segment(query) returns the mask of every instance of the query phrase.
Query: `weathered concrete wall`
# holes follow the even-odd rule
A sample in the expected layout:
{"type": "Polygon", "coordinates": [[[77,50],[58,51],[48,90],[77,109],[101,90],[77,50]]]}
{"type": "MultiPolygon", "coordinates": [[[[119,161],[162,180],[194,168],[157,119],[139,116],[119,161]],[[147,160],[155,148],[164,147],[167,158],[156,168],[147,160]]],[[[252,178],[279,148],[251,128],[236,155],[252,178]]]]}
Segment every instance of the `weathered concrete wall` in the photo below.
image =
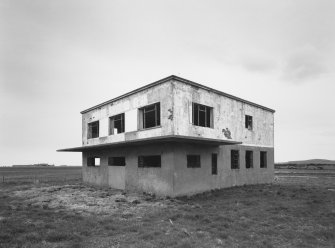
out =
{"type": "Polygon", "coordinates": [[[263,148],[251,146],[242,146],[238,145],[234,146],[223,146],[217,147],[197,146],[186,144],[179,144],[174,147],[175,156],[174,159],[175,166],[174,177],[174,195],[181,195],[197,193],[209,190],[247,184],[252,184],[269,183],[273,181],[274,177],[274,152],[273,148],[263,148]],[[201,168],[187,168],[187,155],[201,155],[201,168]],[[231,169],[231,163],[230,154],[232,149],[239,150],[240,157],[240,169],[231,169]],[[253,168],[245,168],[245,150],[249,150],[253,151],[253,168]],[[218,153],[218,171],[217,175],[212,175],[212,153],[218,153]],[[267,168],[260,168],[260,151],[267,151],[267,168]]]}
{"type": "Polygon", "coordinates": [[[82,115],[83,136],[82,137],[83,145],[91,145],[131,140],[175,134],[179,135],[230,140],[222,130],[229,130],[231,134],[231,139],[235,141],[240,141],[244,144],[259,146],[274,147],[274,116],[272,112],[223,96],[213,92],[177,81],[169,81],[148,89],[86,113],[82,115]],[[138,130],[138,108],[157,102],[160,102],[161,110],[161,126],[155,128],[143,130],[138,130]],[[209,128],[196,126],[192,124],[192,102],[202,104],[213,108],[213,112],[214,128],[209,128]],[[125,113],[125,133],[112,135],[108,135],[109,123],[109,117],[121,113],[125,113]],[[87,132],[88,122],[99,121],[99,138],[87,139],[87,132]],[[249,130],[245,128],[245,115],[251,115],[253,118],[253,129],[249,130]]]}
{"type": "Polygon", "coordinates": [[[108,160],[108,156],[105,156],[106,152],[103,150],[97,150],[93,151],[83,152],[82,159],[83,157],[83,165],[82,169],[83,181],[92,184],[102,186],[107,186],[109,185],[108,180],[108,165],[107,167],[108,160]],[[87,158],[90,157],[100,157],[100,166],[87,166],[87,158]]]}
{"type": "Polygon", "coordinates": [[[111,188],[120,189],[125,189],[125,166],[108,166],[108,184],[111,188]]]}
{"type": "Polygon", "coordinates": [[[174,167],[173,160],[173,150],[171,144],[160,144],[158,145],[153,145],[139,146],[134,149],[132,148],[128,149],[127,158],[126,183],[126,189],[133,190],[137,190],[141,191],[150,192],[162,195],[171,195],[173,191],[173,171],[174,167]],[[138,168],[138,155],[161,155],[161,168],[138,168]]]}
{"type": "Polygon", "coordinates": [[[83,114],[82,117],[82,143],[84,146],[131,140],[142,138],[146,138],[167,135],[171,135],[173,131],[172,120],[168,118],[171,114],[173,104],[172,99],[172,86],[170,82],[167,82],[119,100],[83,114]],[[140,108],[160,101],[161,125],[162,126],[144,130],[138,130],[138,108],[140,108]],[[122,113],[125,113],[125,133],[110,135],[108,134],[109,128],[109,117],[122,113]],[[97,138],[87,139],[88,123],[95,121],[99,121],[99,137],[97,138]]]}
{"type": "Polygon", "coordinates": [[[114,149],[110,149],[91,151],[83,153],[83,180],[87,183],[104,186],[109,186],[113,188],[124,189],[135,191],[148,192],[155,193],[161,195],[173,195],[173,151],[172,144],[163,144],[158,145],[132,146],[114,149]],[[138,156],[142,155],[161,155],[161,168],[138,168],[138,156]],[[112,166],[108,166],[108,156],[122,156],[126,157],[126,167],[112,166]],[[91,156],[101,157],[101,165],[98,167],[87,167],[87,157],[91,156]]]}
{"type": "Polygon", "coordinates": [[[228,139],[221,130],[228,128],[231,133],[232,140],[237,141],[241,141],[245,144],[272,147],[274,146],[274,124],[273,113],[227,97],[199,88],[186,84],[177,81],[173,81],[174,103],[173,113],[174,127],[174,133],[180,135],[210,138],[223,139],[228,140],[228,139]],[[200,127],[192,124],[192,102],[206,105],[213,108],[214,128],[200,127]],[[253,116],[253,130],[249,130],[245,128],[245,115],[249,115],[253,116]]]}
{"type": "Polygon", "coordinates": [[[274,152],[273,148],[235,145],[233,146],[223,146],[217,147],[176,143],[178,144],[167,143],[169,144],[137,146],[131,146],[127,148],[122,148],[98,151],[85,152],[83,156],[83,181],[93,184],[134,191],[141,191],[173,196],[197,193],[213,189],[249,184],[269,183],[273,181],[274,177],[274,152]],[[161,155],[161,168],[138,168],[138,155],[161,155]],[[126,167],[107,166],[108,156],[126,156],[126,167]],[[201,155],[201,168],[187,168],[187,154],[201,155]],[[231,169],[231,163],[230,152],[233,148],[239,150],[240,156],[240,169],[231,169]],[[100,157],[101,163],[100,167],[86,167],[87,156],[95,156],[100,157]],[[253,168],[246,169],[245,164],[245,150],[253,150],[253,168]],[[212,175],[212,162],[211,157],[212,153],[218,153],[218,171],[217,175],[212,175]],[[260,151],[267,151],[267,168],[260,168],[260,151]]]}

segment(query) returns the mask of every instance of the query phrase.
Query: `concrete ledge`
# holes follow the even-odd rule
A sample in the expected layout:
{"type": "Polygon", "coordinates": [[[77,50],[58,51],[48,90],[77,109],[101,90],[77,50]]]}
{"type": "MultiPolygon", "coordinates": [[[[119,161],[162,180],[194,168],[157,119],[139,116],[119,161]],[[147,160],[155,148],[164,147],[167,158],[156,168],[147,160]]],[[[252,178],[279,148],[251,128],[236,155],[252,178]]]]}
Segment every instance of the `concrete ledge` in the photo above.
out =
{"type": "Polygon", "coordinates": [[[80,152],[90,150],[105,148],[114,147],[118,147],[134,145],[153,144],[166,143],[168,142],[187,143],[203,145],[214,146],[227,145],[231,145],[242,144],[242,142],[238,141],[227,140],[198,137],[185,136],[175,135],[168,135],[164,136],[148,138],[132,140],[116,142],[112,143],[103,144],[87,146],[75,147],[71,148],[67,148],[56,150],[59,152],[80,152]]]}

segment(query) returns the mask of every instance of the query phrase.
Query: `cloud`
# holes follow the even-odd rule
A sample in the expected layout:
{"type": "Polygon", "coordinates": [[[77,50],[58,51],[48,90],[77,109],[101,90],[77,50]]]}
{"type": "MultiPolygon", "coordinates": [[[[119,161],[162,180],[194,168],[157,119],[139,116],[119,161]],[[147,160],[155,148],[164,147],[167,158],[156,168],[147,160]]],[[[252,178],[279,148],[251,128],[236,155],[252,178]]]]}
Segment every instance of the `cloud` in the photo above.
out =
{"type": "Polygon", "coordinates": [[[314,47],[309,45],[305,46],[297,49],[289,55],[284,64],[282,78],[288,81],[299,83],[318,78],[322,75],[328,72],[328,69],[323,54],[314,47]]]}
{"type": "Polygon", "coordinates": [[[242,59],[241,63],[244,68],[249,71],[258,72],[266,72],[274,70],[277,66],[277,65],[276,61],[269,59],[271,58],[259,57],[247,57],[243,59],[242,59]]]}

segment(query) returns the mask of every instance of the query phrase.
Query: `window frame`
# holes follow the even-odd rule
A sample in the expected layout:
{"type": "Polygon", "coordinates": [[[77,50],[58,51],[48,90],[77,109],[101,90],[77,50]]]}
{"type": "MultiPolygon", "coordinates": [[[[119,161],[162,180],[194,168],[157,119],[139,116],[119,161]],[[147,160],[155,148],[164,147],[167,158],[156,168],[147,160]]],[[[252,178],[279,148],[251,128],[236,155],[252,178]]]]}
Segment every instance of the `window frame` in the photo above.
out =
{"type": "MultiPolygon", "coordinates": [[[[109,135],[113,135],[123,133],[125,132],[125,113],[122,113],[112,116],[109,117],[109,135]],[[121,131],[117,133],[114,133],[115,125],[115,119],[118,117],[120,117],[121,125],[121,131]]],[[[119,121],[118,119],[117,121],[119,121]]]]}
{"type": "Polygon", "coordinates": [[[186,158],[187,160],[187,168],[201,168],[201,155],[197,154],[187,154],[186,158]],[[195,159],[195,161],[191,161],[194,159],[195,159]]]}
{"type": "Polygon", "coordinates": [[[240,169],[240,154],[239,150],[233,149],[231,151],[231,169],[240,169]],[[237,157],[238,158],[234,158],[235,155],[232,154],[235,153],[236,151],[237,157]],[[234,163],[237,161],[237,164],[234,163]]]}
{"type": "Polygon", "coordinates": [[[253,168],[253,151],[251,150],[246,150],[245,153],[245,163],[246,169],[250,169],[253,168]],[[248,155],[246,154],[250,154],[250,156],[248,160],[248,155]],[[248,166],[249,163],[249,168],[248,166]]]}
{"type": "Polygon", "coordinates": [[[260,151],[260,168],[267,168],[267,151],[260,151]]]}
{"type": "Polygon", "coordinates": [[[212,153],[211,160],[212,158],[212,175],[217,175],[218,173],[218,168],[217,163],[218,165],[217,161],[218,163],[218,157],[217,155],[219,154],[215,153],[212,153]]]}
{"type": "Polygon", "coordinates": [[[211,128],[214,128],[213,113],[213,109],[215,108],[198,103],[192,102],[192,124],[196,126],[211,128]],[[204,112],[205,120],[205,124],[204,126],[200,125],[200,112],[204,112]],[[196,119],[197,117],[197,121],[196,119]],[[201,109],[202,108],[204,109],[201,109]]]}
{"type": "Polygon", "coordinates": [[[249,115],[245,115],[245,128],[251,131],[253,130],[253,116],[249,115]]]}
{"type": "Polygon", "coordinates": [[[161,155],[139,155],[138,158],[138,168],[161,168],[162,162],[161,155]],[[152,163],[150,166],[150,164],[152,161],[149,162],[148,160],[152,159],[158,159],[159,156],[159,160],[158,164],[153,166],[152,163]],[[146,162],[145,159],[147,159],[147,160],[146,162]]]}
{"type": "Polygon", "coordinates": [[[101,165],[101,158],[96,156],[91,156],[93,157],[87,157],[86,166],[91,167],[100,167],[101,165]],[[96,164],[96,159],[99,159],[99,164],[96,164]]]}
{"type": "Polygon", "coordinates": [[[87,128],[87,139],[99,138],[97,137],[99,137],[99,131],[100,127],[99,127],[100,125],[99,120],[97,121],[90,122],[86,125],[88,125],[87,128]],[[97,136],[93,137],[93,135],[92,130],[95,124],[96,124],[97,128],[97,136]]]}
{"type": "Polygon", "coordinates": [[[126,160],[125,156],[110,156],[112,157],[108,157],[108,166],[113,166],[122,167],[126,166],[126,160]],[[120,159],[121,157],[124,161],[119,164],[115,163],[115,159],[120,159]]]}
{"type": "Polygon", "coordinates": [[[160,102],[158,102],[148,105],[145,106],[138,109],[139,116],[138,121],[139,130],[143,130],[148,129],[159,127],[161,126],[161,113],[160,102]],[[146,114],[150,113],[150,112],[154,111],[155,113],[155,124],[154,126],[146,127],[146,114]],[[149,110],[147,109],[151,107],[155,107],[154,108],[153,110],[149,110]]]}

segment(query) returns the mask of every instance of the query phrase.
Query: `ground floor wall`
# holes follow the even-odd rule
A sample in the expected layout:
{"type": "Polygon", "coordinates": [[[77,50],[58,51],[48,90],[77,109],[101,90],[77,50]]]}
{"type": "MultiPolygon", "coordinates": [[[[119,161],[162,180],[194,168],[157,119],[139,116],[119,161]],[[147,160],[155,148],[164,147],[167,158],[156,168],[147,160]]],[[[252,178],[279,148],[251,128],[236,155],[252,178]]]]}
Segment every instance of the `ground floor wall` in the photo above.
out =
{"type": "Polygon", "coordinates": [[[173,161],[173,148],[172,144],[162,144],[158,146],[156,145],[135,146],[98,150],[92,150],[87,152],[83,152],[83,181],[92,184],[104,186],[109,186],[113,188],[137,191],[151,192],[162,195],[173,195],[173,163],[170,162],[173,161]],[[161,156],[161,167],[141,168],[138,165],[138,156],[157,155],[161,156]],[[108,157],[125,157],[125,166],[112,166],[108,165],[108,157]],[[88,158],[95,157],[100,158],[100,166],[88,166],[88,158]]]}
{"type": "Polygon", "coordinates": [[[274,178],[274,149],[267,147],[246,146],[240,145],[218,146],[208,146],[178,143],[163,144],[135,146],[88,151],[83,153],[83,180],[88,183],[115,188],[128,190],[149,192],[161,195],[175,196],[198,193],[208,190],[247,184],[271,183],[274,178]],[[161,167],[155,167],[145,168],[139,167],[138,157],[148,155],[161,155],[161,167]],[[187,168],[187,155],[200,155],[200,167],[196,168],[187,168]],[[108,166],[108,157],[121,157],[125,157],[126,166],[108,166]],[[235,169],[231,169],[231,150],[237,150],[239,153],[239,168],[235,169]],[[87,157],[100,157],[100,166],[87,166],[87,157]],[[246,151],[251,151],[253,159],[252,168],[246,168],[246,162],[245,157],[246,151]],[[217,173],[213,175],[212,166],[212,154],[217,154],[217,173]],[[260,168],[260,152],[266,152],[266,168],[260,168]]]}
{"type": "Polygon", "coordinates": [[[186,144],[181,144],[174,147],[175,160],[174,181],[174,195],[181,195],[197,193],[210,190],[248,184],[254,184],[271,183],[274,178],[274,149],[270,148],[250,146],[235,145],[215,147],[209,147],[197,146],[186,144]],[[190,154],[200,155],[201,161],[201,168],[187,168],[187,155],[190,154]],[[239,153],[239,169],[231,169],[231,150],[237,150],[239,153]],[[253,159],[252,168],[246,168],[246,161],[245,157],[246,151],[251,151],[253,159]],[[267,159],[266,168],[260,168],[260,151],[266,152],[267,159]],[[217,154],[217,173],[213,175],[212,166],[212,154],[217,154]]]}

